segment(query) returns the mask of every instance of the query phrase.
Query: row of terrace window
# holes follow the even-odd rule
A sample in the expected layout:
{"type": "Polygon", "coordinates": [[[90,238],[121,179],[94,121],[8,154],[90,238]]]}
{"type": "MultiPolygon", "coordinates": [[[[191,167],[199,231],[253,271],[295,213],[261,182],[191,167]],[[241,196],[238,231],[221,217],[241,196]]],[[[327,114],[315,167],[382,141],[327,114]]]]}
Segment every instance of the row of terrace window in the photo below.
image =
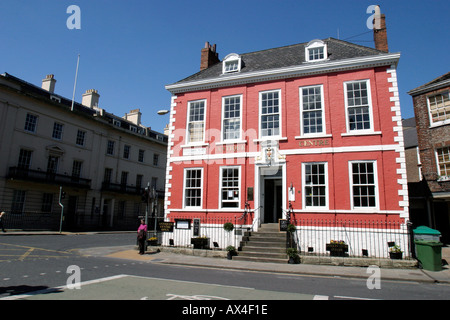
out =
{"type": "MultiPolygon", "coordinates": [[[[378,207],[378,182],[376,166],[376,161],[350,161],[349,166],[350,193],[352,208],[357,209],[369,209],[378,207]]],[[[328,209],[330,199],[328,177],[328,162],[315,162],[313,163],[302,163],[302,183],[303,205],[304,209],[328,209]]],[[[241,166],[225,166],[220,168],[219,185],[219,208],[224,209],[234,208],[238,209],[241,205],[241,166]]],[[[204,173],[203,168],[186,168],[184,171],[183,204],[183,208],[200,209],[203,207],[203,189],[204,173]]]]}
{"type": "MultiPolygon", "coordinates": [[[[359,80],[344,83],[344,87],[347,134],[374,133],[373,114],[369,80],[359,80]]],[[[300,113],[300,133],[302,137],[321,136],[326,136],[324,94],[322,85],[302,87],[299,89],[300,113]]],[[[259,92],[259,135],[260,139],[271,138],[281,138],[282,130],[281,112],[282,108],[281,90],[259,92]]],[[[230,142],[242,140],[242,95],[233,95],[222,98],[221,138],[223,142],[230,142]]],[[[207,99],[191,101],[188,104],[187,131],[187,144],[205,143],[205,130],[206,110],[212,110],[207,108],[207,99]]]]}

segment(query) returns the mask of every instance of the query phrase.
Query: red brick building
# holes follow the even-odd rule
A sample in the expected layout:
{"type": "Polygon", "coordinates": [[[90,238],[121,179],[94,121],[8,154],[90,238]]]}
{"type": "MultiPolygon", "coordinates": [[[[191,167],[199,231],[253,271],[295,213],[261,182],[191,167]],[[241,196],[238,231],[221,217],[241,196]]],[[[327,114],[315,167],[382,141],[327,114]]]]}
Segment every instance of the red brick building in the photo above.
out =
{"type": "MultiPolygon", "coordinates": [[[[201,55],[201,71],[166,87],[172,94],[166,189],[165,215],[167,220],[181,219],[189,222],[181,227],[189,235],[182,240],[179,228],[166,237],[179,245],[186,245],[189,237],[205,234],[191,225],[197,217],[203,228],[213,218],[229,220],[244,228],[256,230],[262,225],[289,218],[291,222],[299,227],[308,219],[319,221],[348,221],[347,227],[366,222],[382,223],[384,229],[391,222],[398,228],[405,228],[408,217],[408,196],[403,138],[396,70],[400,55],[329,38],[244,54],[229,54],[220,62],[215,46],[206,43],[201,55]]],[[[316,251],[324,250],[325,243],[334,239],[324,238],[307,241],[299,238],[299,246],[314,246],[316,251]]],[[[354,253],[359,253],[366,244],[353,242],[354,253]]],[[[367,239],[375,228],[362,227],[367,239]]],[[[387,48],[387,37],[381,37],[382,44],[382,49],[387,48]]],[[[407,247],[407,239],[396,240],[407,247]]],[[[310,227],[319,224],[310,222],[310,227]]]]}
{"type": "Polygon", "coordinates": [[[449,95],[450,87],[450,72],[408,92],[412,96],[413,100],[416,122],[420,159],[422,166],[422,173],[424,181],[426,185],[426,191],[427,210],[422,211],[427,217],[429,227],[438,229],[442,234],[442,240],[449,244],[450,240],[450,139],[450,99],[449,95]]]}

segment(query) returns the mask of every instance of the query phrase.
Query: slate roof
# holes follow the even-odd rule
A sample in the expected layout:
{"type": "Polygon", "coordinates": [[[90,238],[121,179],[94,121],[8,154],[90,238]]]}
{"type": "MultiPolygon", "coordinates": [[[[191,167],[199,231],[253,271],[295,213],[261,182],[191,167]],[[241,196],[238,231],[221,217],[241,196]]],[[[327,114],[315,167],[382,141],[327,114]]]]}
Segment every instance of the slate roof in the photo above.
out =
{"type": "MultiPolygon", "coordinates": [[[[309,42],[248,53],[240,54],[243,65],[239,74],[243,74],[248,73],[273,69],[283,68],[308,64],[313,64],[317,62],[305,62],[305,48],[309,42]]],[[[386,55],[386,53],[372,48],[358,45],[348,42],[332,38],[322,40],[327,45],[328,57],[328,61],[333,61],[367,56],[382,55],[386,55]]],[[[177,82],[176,84],[188,83],[188,82],[215,78],[220,77],[226,77],[228,74],[222,74],[222,63],[218,63],[214,65],[177,82]]]]}
{"type": "Polygon", "coordinates": [[[427,90],[431,91],[439,88],[439,86],[443,86],[450,85],[450,72],[440,76],[429,82],[414,89],[409,91],[408,94],[412,95],[413,96],[427,91],[427,90]]]}
{"type": "Polygon", "coordinates": [[[405,149],[407,149],[418,146],[418,139],[416,125],[415,117],[411,117],[413,118],[403,119],[402,121],[403,131],[404,141],[404,145],[405,149]]]}

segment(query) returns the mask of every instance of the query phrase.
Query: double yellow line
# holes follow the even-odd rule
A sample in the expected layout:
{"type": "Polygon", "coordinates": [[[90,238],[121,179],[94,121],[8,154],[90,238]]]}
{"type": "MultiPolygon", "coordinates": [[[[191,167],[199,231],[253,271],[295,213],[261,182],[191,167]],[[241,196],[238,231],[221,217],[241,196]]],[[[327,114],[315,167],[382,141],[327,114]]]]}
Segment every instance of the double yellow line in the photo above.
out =
{"type": "MultiPolygon", "coordinates": [[[[28,249],[26,252],[20,255],[15,255],[15,257],[20,257],[16,260],[22,261],[24,260],[32,254],[34,250],[43,251],[57,253],[68,254],[72,254],[72,252],[70,251],[62,251],[47,249],[34,247],[18,245],[7,244],[5,243],[0,243],[0,245],[2,245],[12,247],[16,247],[21,248],[28,249]]],[[[62,256],[48,255],[39,256],[39,257],[44,258],[60,257],[62,256]]],[[[2,256],[0,253],[0,257],[2,256]]],[[[12,255],[7,255],[10,256],[12,255]]]]}

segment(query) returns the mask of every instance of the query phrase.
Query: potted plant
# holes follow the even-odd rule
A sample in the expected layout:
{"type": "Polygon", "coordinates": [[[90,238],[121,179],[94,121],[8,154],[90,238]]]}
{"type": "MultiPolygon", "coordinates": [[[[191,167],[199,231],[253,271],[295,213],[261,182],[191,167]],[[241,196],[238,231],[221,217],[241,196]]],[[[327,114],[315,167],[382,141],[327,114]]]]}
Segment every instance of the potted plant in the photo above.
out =
{"type": "Polygon", "coordinates": [[[344,257],[346,252],[348,252],[348,245],[342,240],[331,240],[330,243],[326,244],[326,250],[329,251],[330,251],[330,256],[337,256],[344,257]]]}
{"type": "Polygon", "coordinates": [[[295,232],[296,230],[296,226],[292,224],[289,224],[287,228],[287,231],[291,233],[295,232]]]}
{"type": "Polygon", "coordinates": [[[206,237],[206,236],[203,236],[199,237],[191,238],[191,244],[193,244],[195,250],[196,249],[209,249],[209,238],[206,237]]]}
{"type": "Polygon", "coordinates": [[[233,223],[229,222],[226,222],[223,226],[223,227],[225,231],[229,232],[233,231],[234,227],[233,223]]]}
{"type": "Polygon", "coordinates": [[[401,249],[399,245],[395,245],[390,248],[389,253],[391,259],[402,259],[402,253],[401,249]]]}
{"type": "Polygon", "coordinates": [[[294,238],[293,233],[296,232],[296,226],[292,224],[289,224],[287,227],[288,234],[288,238],[291,249],[294,245],[294,242],[293,244],[294,238]]]}
{"type": "Polygon", "coordinates": [[[148,244],[151,246],[157,246],[157,239],[158,241],[157,237],[153,237],[155,236],[152,237],[148,239],[148,244]]]}
{"type": "Polygon", "coordinates": [[[298,254],[298,250],[295,248],[288,248],[286,251],[286,252],[289,257],[288,263],[291,264],[299,264],[300,262],[300,258],[298,254]]]}
{"type": "Polygon", "coordinates": [[[230,245],[226,247],[227,255],[227,259],[231,261],[233,256],[237,256],[237,252],[235,247],[230,245]]]}

